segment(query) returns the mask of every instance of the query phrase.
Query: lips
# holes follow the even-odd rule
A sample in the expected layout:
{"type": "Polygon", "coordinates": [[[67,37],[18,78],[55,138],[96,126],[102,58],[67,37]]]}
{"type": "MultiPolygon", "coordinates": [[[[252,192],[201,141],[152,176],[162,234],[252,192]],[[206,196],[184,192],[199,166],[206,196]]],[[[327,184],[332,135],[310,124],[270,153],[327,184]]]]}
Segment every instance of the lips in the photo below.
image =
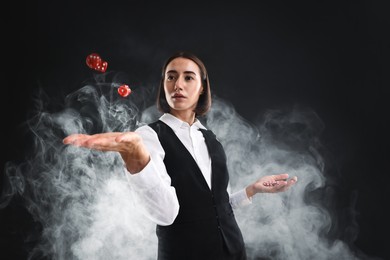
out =
{"type": "Polygon", "coordinates": [[[171,97],[176,98],[184,98],[186,97],[180,94],[175,94],[171,97]]]}

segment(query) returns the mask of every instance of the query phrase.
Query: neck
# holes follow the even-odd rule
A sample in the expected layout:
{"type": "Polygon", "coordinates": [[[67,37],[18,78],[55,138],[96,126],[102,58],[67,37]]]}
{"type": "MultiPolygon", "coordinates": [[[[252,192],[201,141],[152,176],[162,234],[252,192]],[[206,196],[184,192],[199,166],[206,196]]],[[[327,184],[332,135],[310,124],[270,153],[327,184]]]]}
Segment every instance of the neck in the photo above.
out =
{"type": "Polygon", "coordinates": [[[195,113],[192,111],[177,111],[171,110],[170,113],[174,116],[183,121],[189,123],[187,124],[192,125],[195,121],[195,113]]]}

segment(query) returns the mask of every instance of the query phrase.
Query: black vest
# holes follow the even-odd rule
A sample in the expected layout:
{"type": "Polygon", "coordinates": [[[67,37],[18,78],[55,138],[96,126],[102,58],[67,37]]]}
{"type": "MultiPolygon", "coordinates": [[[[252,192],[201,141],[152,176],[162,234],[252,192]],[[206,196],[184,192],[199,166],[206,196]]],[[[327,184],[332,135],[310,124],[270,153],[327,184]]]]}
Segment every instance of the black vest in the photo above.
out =
{"type": "Polygon", "coordinates": [[[231,254],[244,250],[243,237],[235,219],[233,211],[229,202],[229,196],[227,192],[229,177],[226,162],[226,156],[222,146],[211,131],[200,129],[203,133],[212,162],[211,190],[194,159],[170,127],[161,121],[157,121],[149,125],[157,134],[165,153],[164,163],[171,180],[171,185],[175,187],[180,207],[178,215],[172,225],[166,226],[157,225],[156,232],[158,239],[158,259],[171,260],[187,260],[191,259],[202,260],[216,260],[220,258],[224,246],[231,254]]]}

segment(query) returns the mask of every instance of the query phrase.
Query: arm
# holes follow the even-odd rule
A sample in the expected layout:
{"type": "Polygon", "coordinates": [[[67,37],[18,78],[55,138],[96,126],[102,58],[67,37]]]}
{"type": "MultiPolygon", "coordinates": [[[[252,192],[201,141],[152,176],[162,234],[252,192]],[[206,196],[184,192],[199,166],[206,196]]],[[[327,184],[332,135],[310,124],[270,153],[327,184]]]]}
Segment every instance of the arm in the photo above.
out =
{"type": "Polygon", "coordinates": [[[123,133],[116,132],[112,133],[104,133],[91,135],[81,134],[75,134],[65,137],[62,143],[102,151],[114,151],[119,152],[121,156],[124,161],[127,168],[130,173],[135,174],[142,170],[147,164],[150,160],[150,155],[146,148],[140,135],[134,132],[127,132],[123,133]]]}
{"type": "Polygon", "coordinates": [[[154,130],[147,126],[143,126],[135,131],[142,136],[145,145],[150,153],[150,162],[140,172],[128,176],[129,183],[137,193],[139,198],[148,217],[153,221],[160,225],[169,225],[173,223],[179,211],[179,205],[175,189],[171,184],[171,180],[166,170],[164,162],[165,153],[154,130]]]}
{"type": "Polygon", "coordinates": [[[144,126],[135,132],[117,133],[105,133],[92,135],[76,134],[68,136],[63,140],[64,144],[68,144],[81,147],[103,151],[114,151],[119,152],[124,162],[128,172],[128,179],[131,186],[136,191],[137,199],[145,210],[146,215],[153,221],[161,225],[168,225],[172,223],[178,214],[179,206],[174,187],[170,186],[170,179],[167,173],[163,162],[164,152],[154,131],[149,126],[144,126]]]}

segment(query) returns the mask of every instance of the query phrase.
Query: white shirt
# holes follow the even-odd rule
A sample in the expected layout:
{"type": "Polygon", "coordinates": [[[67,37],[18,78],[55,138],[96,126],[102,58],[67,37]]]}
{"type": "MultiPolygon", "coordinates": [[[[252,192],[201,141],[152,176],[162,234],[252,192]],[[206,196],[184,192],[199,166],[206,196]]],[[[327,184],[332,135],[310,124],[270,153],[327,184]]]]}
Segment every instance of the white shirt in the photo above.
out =
{"type": "MultiPolygon", "coordinates": [[[[171,183],[171,179],[167,172],[163,161],[165,153],[156,133],[150,126],[144,125],[134,131],[140,134],[146,147],[150,153],[151,159],[144,169],[136,174],[127,174],[129,182],[136,191],[146,210],[147,215],[155,222],[160,225],[169,225],[173,223],[179,211],[179,205],[175,190],[171,183]]],[[[184,122],[170,114],[166,113],[160,117],[160,120],[167,124],[171,128],[193,157],[197,163],[208,185],[211,189],[211,161],[203,135],[198,129],[206,129],[198,119],[190,126],[187,122],[184,122]]],[[[246,205],[251,204],[251,199],[247,197],[245,188],[233,194],[230,194],[230,203],[233,209],[246,205]]]]}

